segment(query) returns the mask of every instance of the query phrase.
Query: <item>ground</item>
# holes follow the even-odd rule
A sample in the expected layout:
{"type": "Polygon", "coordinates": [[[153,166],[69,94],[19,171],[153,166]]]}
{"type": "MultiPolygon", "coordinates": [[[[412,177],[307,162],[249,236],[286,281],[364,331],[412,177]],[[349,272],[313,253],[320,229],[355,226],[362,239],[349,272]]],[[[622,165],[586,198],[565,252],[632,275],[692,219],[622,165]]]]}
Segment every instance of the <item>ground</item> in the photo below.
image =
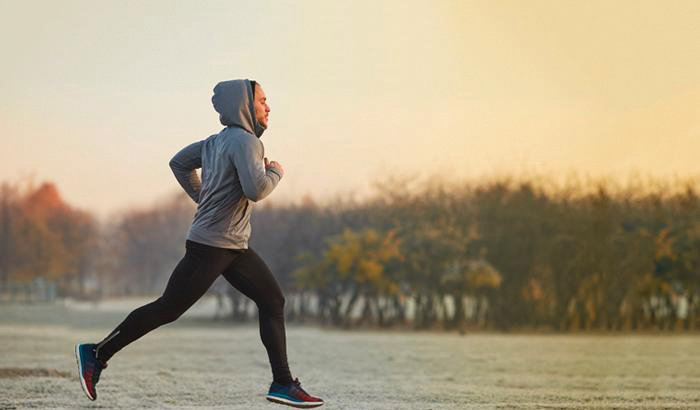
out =
{"type": "MultiPolygon", "coordinates": [[[[679,409],[700,408],[700,336],[580,335],[445,334],[433,333],[344,331],[288,325],[288,355],[292,372],[310,393],[326,399],[325,409],[619,409],[660,408],[679,409]]],[[[0,409],[49,408],[115,408],[289,409],[263,399],[271,379],[266,353],[259,339],[257,325],[207,320],[196,307],[180,320],[152,332],[117,354],[103,373],[98,388],[98,401],[88,401],[78,381],[73,349],[75,342],[95,342],[105,336],[130,310],[143,302],[131,300],[94,306],[63,303],[48,305],[0,305],[0,409]]]]}

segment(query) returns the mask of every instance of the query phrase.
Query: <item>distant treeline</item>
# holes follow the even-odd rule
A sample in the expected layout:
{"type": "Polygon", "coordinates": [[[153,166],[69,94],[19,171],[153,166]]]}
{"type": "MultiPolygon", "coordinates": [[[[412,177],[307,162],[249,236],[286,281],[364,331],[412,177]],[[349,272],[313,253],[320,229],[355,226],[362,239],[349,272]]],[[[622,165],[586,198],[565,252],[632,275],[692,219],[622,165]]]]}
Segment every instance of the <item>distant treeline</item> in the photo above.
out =
{"type": "MultiPolygon", "coordinates": [[[[502,178],[463,183],[399,180],[378,184],[377,195],[361,201],[341,199],[321,204],[307,198],[296,204],[270,205],[270,199],[259,204],[254,213],[251,246],[262,254],[285,289],[289,320],[314,321],[345,327],[361,326],[463,329],[638,330],[691,330],[697,327],[700,302],[700,193],[697,181],[648,181],[619,187],[612,181],[581,181],[557,185],[536,178],[524,179],[502,178]]],[[[108,226],[99,226],[89,214],[66,206],[51,183],[23,190],[5,183],[0,192],[0,280],[3,285],[41,276],[58,284],[59,294],[89,296],[159,292],[184,251],[184,240],[195,206],[184,193],[149,209],[128,211],[108,226]]],[[[235,291],[226,291],[234,319],[250,318],[251,302],[235,291]]]]}

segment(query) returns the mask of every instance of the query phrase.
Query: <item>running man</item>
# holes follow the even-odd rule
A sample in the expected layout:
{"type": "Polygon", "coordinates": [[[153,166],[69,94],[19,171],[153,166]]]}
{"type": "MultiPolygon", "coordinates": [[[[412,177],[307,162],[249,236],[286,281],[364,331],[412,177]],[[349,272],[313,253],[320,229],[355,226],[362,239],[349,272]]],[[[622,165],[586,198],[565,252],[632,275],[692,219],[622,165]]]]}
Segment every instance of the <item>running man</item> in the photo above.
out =
{"type": "Polygon", "coordinates": [[[268,355],[274,379],[266,397],[269,401],[305,408],[322,406],[324,400],[310,395],[302,388],[298,378],[293,379],[287,363],[284,318],[284,296],[277,281],[264,261],[248,244],[251,231],[250,220],[253,204],[269,195],[284,174],[281,164],[264,158],[264,147],[259,139],[268,125],[269,108],[263,88],[253,80],[232,80],[218,83],[215,87],[212,102],[225,128],[219,133],[185,147],[172,158],[170,166],[177,180],[184,190],[198,205],[185,245],[185,254],[172,273],[162,296],[150,303],[135,309],[106,337],[98,343],[77,344],[75,350],[81,384],[89,399],[95,400],[97,396],[95,387],[103,370],[112,356],[126,346],[157,327],[175,321],[205,293],[220,274],[233,286],[256,303],[259,313],[260,335],[268,355]],[[201,181],[196,172],[196,168],[201,168],[201,181]]]}

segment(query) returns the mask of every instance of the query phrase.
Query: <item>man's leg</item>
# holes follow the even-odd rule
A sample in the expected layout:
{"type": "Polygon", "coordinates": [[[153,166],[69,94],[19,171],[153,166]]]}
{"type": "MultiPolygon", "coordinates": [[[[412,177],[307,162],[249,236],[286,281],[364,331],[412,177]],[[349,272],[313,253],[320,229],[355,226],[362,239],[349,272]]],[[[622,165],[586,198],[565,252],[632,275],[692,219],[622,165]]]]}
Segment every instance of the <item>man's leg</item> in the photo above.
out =
{"type": "Polygon", "coordinates": [[[105,362],[127,345],[154,329],[165,324],[175,321],[205,293],[215,280],[241,253],[233,250],[217,248],[187,240],[185,254],[174,270],[162,296],[153,302],[140,307],[131,312],[122,323],[115,328],[103,341],[97,344],[96,351],[97,358],[105,362]]]}
{"type": "Polygon", "coordinates": [[[284,308],[285,298],[277,281],[267,265],[250,247],[246,252],[242,254],[222,273],[228,282],[242,293],[254,301],[257,305],[259,313],[260,336],[267,351],[272,370],[274,381],[284,385],[290,384],[292,380],[287,361],[286,348],[286,339],[284,321],[284,308]]]}

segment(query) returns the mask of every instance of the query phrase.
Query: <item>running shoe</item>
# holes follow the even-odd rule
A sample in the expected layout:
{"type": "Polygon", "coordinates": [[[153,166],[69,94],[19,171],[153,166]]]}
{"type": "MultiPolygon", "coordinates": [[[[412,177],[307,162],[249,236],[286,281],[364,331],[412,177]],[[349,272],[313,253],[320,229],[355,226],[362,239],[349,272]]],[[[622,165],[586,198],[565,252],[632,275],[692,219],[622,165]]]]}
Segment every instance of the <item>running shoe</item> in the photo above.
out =
{"type": "Polygon", "coordinates": [[[96,344],[76,344],[75,351],[81,385],[83,390],[90,400],[96,400],[97,396],[95,386],[98,382],[102,370],[107,367],[107,363],[97,359],[95,355],[95,350],[96,344]]]}
{"type": "Polygon", "coordinates": [[[324,404],[324,400],[310,395],[302,388],[298,378],[295,378],[293,382],[289,385],[283,385],[276,382],[272,383],[266,398],[270,401],[299,408],[309,408],[318,407],[324,404]]]}

